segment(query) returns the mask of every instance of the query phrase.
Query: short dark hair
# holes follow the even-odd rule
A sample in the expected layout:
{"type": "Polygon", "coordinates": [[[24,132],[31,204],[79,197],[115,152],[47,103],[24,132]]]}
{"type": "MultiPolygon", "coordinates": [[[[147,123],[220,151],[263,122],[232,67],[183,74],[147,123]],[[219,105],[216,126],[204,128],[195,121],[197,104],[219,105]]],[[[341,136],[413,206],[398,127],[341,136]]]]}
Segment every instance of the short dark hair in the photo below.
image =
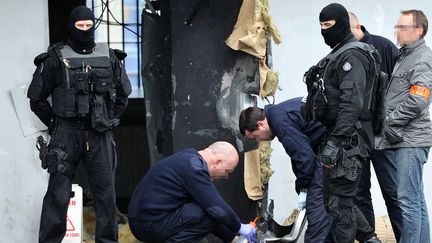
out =
{"type": "Polygon", "coordinates": [[[414,24],[418,27],[422,27],[423,28],[423,32],[420,38],[422,38],[426,35],[428,28],[428,20],[425,14],[421,10],[411,9],[412,10],[407,10],[401,11],[401,14],[405,15],[412,14],[415,22],[414,24]]]}
{"type": "Polygon", "coordinates": [[[253,131],[257,130],[258,128],[257,122],[265,119],[265,114],[263,109],[262,108],[254,107],[249,107],[241,112],[239,119],[239,128],[240,132],[244,137],[246,130],[253,131]]]}

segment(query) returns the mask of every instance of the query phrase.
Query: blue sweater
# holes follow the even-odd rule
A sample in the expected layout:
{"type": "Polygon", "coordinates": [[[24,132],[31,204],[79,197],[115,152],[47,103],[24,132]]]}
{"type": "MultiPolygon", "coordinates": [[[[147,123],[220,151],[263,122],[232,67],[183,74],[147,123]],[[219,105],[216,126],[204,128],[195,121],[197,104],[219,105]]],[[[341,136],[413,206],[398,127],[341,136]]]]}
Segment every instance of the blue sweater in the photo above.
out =
{"type": "Polygon", "coordinates": [[[213,184],[209,175],[207,164],[195,149],[185,149],[173,155],[163,159],[151,168],[138,184],[132,196],[128,210],[128,217],[144,221],[156,221],[163,220],[166,216],[185,204],[194,202],[201,206],[209,215],[234,232],[238,232],[240,225],[240,220],[232,209],[222,198],[213,184]]]}
{"type": "Polygon", "coordinates": [[[312,179],[315,168],[315,153],[319,145],[326,130],[326,127],[317,121],[312,121],[306,122],[300,113],[301,108],[303,104],[300,96],[283,102],[276,105],[266,105],[264,108],[265,115],[272,132],[282,144],[287,154],[291,157],[292,169],[297,178],[295,184],[296,191],[298,192],[302,189],[307,189],[312,179]]]}

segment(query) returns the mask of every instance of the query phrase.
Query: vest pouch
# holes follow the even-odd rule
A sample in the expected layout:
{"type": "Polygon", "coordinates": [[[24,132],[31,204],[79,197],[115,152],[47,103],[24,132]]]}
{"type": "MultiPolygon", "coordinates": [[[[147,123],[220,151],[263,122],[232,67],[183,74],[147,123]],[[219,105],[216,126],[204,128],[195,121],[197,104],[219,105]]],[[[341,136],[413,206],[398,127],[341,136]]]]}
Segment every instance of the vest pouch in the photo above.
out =
{"type": "Polygon", "coordinates": [[[76,98],[75,90],[73,89],[67,89],[65,90],[64,105],[64,112],[65,118],[72,118],[76,117],[75,102],[75,96],[76,98]]]}
{"type": "Polygon", "coordinates": [[[327,101],[324,109],[325,113],[320,116],[322,122],[328,125],[334,123],[339,112],[339,105],[340,101],[339,98],[342,92],[338,89],[336,89],[330,84],[326,86],[326,88],[325,93],[327,101]]]}
{"type": "Polygon", "coordinates": [[[103,70],[100,69],[96,71],[98,72],[94,72],[92,76],[93,76],[93,83],[94,93],[100,94],[108,92],[112,87],[111,87],[113,82],[112,81],[112,76],[111,72],[107,69],[106,70],[102,69],[103,70]]]}
{"type": "Polygon", "coordinates": [[[320,120],[320,121],[324,119],[327,113],[328,106],[327,104],[326,97],[324,93],[320,91],[319,91],[315,93],[315,94],[312,101],[313,103],[312,110],[313,108],[313,120],[320,120]]]}
{"type": "Polygon", "coordinates": [[[77,97],[78,115],[80,117],[86,117],[89,113],[89,95],[85,94],[78,94],[77,97]]]}
{"type": "Polygon", "coordinates": [[[117,98],[116,91],[115,89],[110,89],[109,92],[109,100],[107,105],[107,109],[109,113],[109,117],[112,117],[114,112],[115,103],[117,98]]]}
{"type": "Polygon", "coordinates": [[[78,94],[88,94],[90,90],[89,79],[89,73],[80,69],[77,69],[75,72],[76,79],[77,85],[78,94]]]}
{"type": "Polygon", "coordinates": [[[102,95],[95,95],[95,97],[94,101],[92,105],[93,111],[91,117],[91,122],[92,128],[96,131],[101,133],[106,131],[110,129],[109,121],[106,106],[104,99],[102,95]]]}

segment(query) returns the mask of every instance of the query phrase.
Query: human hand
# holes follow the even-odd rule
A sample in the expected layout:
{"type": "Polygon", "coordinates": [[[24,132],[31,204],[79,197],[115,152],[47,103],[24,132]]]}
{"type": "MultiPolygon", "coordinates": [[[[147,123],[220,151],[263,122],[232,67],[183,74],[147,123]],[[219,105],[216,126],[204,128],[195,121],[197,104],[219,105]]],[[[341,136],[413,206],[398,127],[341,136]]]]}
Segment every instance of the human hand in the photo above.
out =
{"type": "Polygon", "coordinates": [[[253,225],[249,224],[241,224],[241,225],[240,229],[238,233],[241,235],[245,236],[248,241],[251,242],[255,242],[256,229],[253,225]]]}
{"type": "Polygon", "coordinates": [[[112,129],[116,127],[120,124],[120,119],[118,118],[114,118],[110,120],[109,123],[110,129],[112,129]]]}
{"type": "Polygon", "coordinates": [[[326,144],[324,148],[322,150],[319,158],[321,163],[327,168],[332,168],[335,164],[336,166],[337,159],[338,161],[339,148],[333,140],[329,139],[326,144]]]}
{"type": "Polygon", "coordinates": [[[392,126],[386,125],[383,130],[383,135],[386,140],[391,144],[393,144],[398,143],[403,141],[402,127],[400,126],[392,126]]]}
{"type": "Polygon", "coordinates": [[[307,192],[303,191],[301,191],[298,197],[298,208],[301,209],[305,208],[306,206],[306,204],[307,192]]]}

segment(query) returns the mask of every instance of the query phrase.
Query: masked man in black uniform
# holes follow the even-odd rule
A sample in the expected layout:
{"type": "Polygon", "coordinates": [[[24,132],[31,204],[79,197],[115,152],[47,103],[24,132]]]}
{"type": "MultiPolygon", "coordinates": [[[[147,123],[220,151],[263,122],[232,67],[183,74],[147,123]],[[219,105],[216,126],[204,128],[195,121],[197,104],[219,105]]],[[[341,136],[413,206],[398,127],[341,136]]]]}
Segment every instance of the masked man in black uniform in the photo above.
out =
{"type": "Polygon", "coordinates": [[[348,13],[342,5],[334,3],[325,7],[321,12],[319,17],[321,28],[321,32],[326,44],[332,48],[331,53],[310,69],[305,75],[305,81],[308,87],[308,95],[307,102],[304,107],[303,114],[307,120],[317,119],[327,126],[327,133],[321,146],[318,158],[324,166],[324,201],[327,211],[334,219],[331,234],[335,242],[352,243],[356,238],[361,242],[380,242],[359,209],[354,205],[354,198],[359,180],[362,166],[372,149],[374,135],[368,103],[368,93],[370,82],[375,77],[374,64],[360,48],[346,48],[349,43],[357,41],[351,32],[348,13]]]}
{"type": "Polygon", "coordinates": [[[71,11],[68,26],[70,33],[70,40],[65,44],[56,44],[49,47],[48,52],[40,55],[35,58],[34,62],[37,67],[28,91],[31,109],[49,129],[51,138],[47,154],[45,158],[47,170],[50,175],[48,187],[43,203],[39,234],[39,242],[46,243],[50,242],[57,243],[61,242],[66,232],[66,215],[68,204],[71,194],[71,184],[77,164],[81,161],[86,169],[88,174],[90,189],[94,199],[94,206],[96,213],[96,242],[105,243],[118,242],[118,228],[116,220],[115,173],[117,161],[115,144],[111,129],[119,124],[119,119],[127,105],[127,98],[131,91],[131,86],[121,61],[127,56],[124,52],[110,49],[106,44],[95,44],[94,39],[94,15],[92,11],[84,6],[78,6],[71,11]],[[52,99],[52,105],[46,100],[50,95],[52,99]]]}

